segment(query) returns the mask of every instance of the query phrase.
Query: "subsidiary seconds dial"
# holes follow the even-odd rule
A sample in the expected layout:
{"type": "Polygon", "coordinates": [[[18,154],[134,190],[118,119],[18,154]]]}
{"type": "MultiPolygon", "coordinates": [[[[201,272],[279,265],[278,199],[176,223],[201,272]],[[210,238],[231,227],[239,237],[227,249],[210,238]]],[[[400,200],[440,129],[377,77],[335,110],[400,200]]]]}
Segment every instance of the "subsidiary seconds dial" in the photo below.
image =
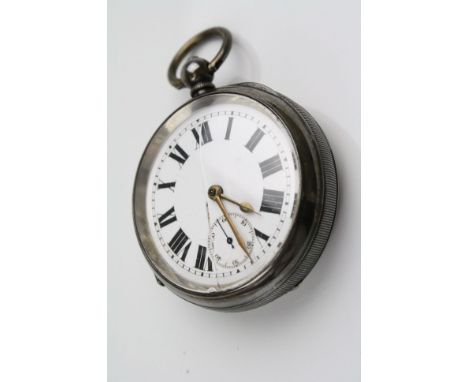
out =
{"type": "Polygon", "coordinates": [[[253,262],[254,260],[250,258],[255,242],[255,232],[253,227],[247,218],[237,213],[230,213],[229,216],[237,227],[240,234],[245,239],[247,252],[237,250],[239,245],[232,230],[227,220],[226,216],[221,216],[215,220],[210,229],[208,240],[208,248],[210,257],[213,258],[217,265],[223,268],[232,269],[241,266],[248,261],[253,262]]]}

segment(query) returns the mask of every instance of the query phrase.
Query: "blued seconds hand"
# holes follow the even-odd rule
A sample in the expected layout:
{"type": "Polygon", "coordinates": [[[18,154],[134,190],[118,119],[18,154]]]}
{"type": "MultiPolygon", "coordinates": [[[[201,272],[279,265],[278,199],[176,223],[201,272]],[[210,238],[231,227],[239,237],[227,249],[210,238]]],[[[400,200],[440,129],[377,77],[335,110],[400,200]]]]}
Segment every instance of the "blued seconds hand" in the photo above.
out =
{"type": "Polygon", "coordinates": [[[219,226],[225,235],[227,239],[227,243],[234,249],[233,241],[231,237],[229,237],[222,226],[222,225],[219,221],[219,219],[217,219],[217,222],[219,226]]]}

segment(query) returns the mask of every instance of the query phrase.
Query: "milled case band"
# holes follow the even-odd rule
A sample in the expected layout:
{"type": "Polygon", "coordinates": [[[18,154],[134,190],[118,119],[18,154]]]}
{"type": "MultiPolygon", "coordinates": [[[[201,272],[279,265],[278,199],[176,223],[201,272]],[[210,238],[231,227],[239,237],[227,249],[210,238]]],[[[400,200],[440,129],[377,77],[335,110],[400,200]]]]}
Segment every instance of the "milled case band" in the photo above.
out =
{"type": "Polygon", "coordinates": [[[249,86],[267,92],[272,93],[284,101],[299,114],[314,136],[316,142],[320,153],[322,171],[324,176],[324,203],[320,225],[310,248],[298,265],[297,268],[283,284],[264,297],[253,301],[240,307],[233,307],[228,310],[239,311],[252,309],[268,303],[274,300],[298,286],[311,271],[319,259],[328,241],[336,215],[337,202],[338,198],[338,186],[336,166],[332,152],[328,141],[321,128],[315,120],[306,110],[296,103],[283,95],[263,85],[254,83],[244,83],[240,86],[249,86]]]}

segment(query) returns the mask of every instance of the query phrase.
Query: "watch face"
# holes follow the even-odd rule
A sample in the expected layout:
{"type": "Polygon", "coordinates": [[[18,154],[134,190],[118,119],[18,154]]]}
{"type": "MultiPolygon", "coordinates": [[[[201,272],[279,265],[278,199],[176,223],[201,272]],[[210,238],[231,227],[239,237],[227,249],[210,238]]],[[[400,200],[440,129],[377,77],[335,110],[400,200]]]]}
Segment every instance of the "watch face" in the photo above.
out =
{"type": "Polygon", "coordinates": [[[143,179],[137,186],[142,187],[145,195],[144,208],[136,208],[136,222],[142,244],[149,260],[165,279],[182,288],[203,293],[220,292],[240,287],[259,277],[279,254],[295,221],[297,204],[300,199],[301,172],[295,145],[286,127],[274,114],[258,102],[243,96],[219,94],[192,101],[171,116],[153,136],[142,161],[148,164],[143,179]],[[139,229],[139,221],[143,222],[144,230],[139,229]]]}

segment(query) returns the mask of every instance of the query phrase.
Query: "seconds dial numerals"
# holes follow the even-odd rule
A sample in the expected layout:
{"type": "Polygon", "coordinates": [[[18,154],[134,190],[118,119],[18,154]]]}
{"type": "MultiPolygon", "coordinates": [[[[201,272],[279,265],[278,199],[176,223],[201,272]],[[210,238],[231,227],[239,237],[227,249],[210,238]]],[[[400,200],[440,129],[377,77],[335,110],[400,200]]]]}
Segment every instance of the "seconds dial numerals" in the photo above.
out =
{"type": "Polygon", "coordinates": [[[253,275],[272,259],[281,246],[292,223],[297,179],[297,170],[294,165],[294,148],[289,137],[278,122],[270,119],[255,109],[251,114],[242,110],[219,110],[207,113],[176,128],[165,145],[163,151],[156,159],[153,172],[154,181],[151,192],[151,214],[153,219],[157,244],[172,262],[177,270],[205,279],[215,279],[218,286],[221,279],[253,275]],[[212,184],[220,184],[229,196],[223,202],[228,217],[222,214],[214,201],[208,198],[207,191],[212,184]]]}
{"type": "MultiPolygon", "coordinates": [[[[221,216],[215,220],[210,229],[208,241],[210,256],[215,260],[216,264],[223,268],[230,269],[237,268],[247,262],[252,261],[248,255],[239,248],[239,243],[236,242],[235,236],[225,216],[221,216]]],[[[239,232],[245,240],[248,253],[251,254],[253,250],[255,241],[255,232],[253,226],[246,217],[236,213],[230,213],[229,215],[234,223],[238,226],[239,232]]]]}

